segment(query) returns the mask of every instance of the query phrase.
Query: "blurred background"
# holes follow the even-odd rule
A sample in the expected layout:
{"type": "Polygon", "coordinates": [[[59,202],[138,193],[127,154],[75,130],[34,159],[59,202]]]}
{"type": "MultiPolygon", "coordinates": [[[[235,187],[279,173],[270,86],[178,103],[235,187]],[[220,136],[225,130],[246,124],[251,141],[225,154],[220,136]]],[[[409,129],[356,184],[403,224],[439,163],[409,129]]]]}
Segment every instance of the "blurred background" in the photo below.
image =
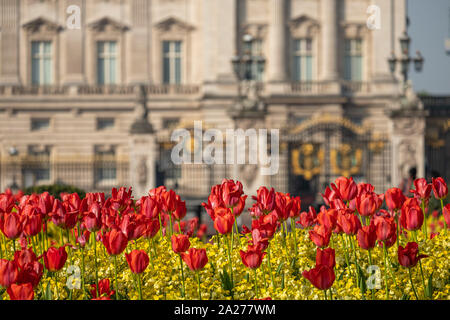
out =
{"type": "MultiPolygon", "coordinates": [[[[439,176],[450,178],[450,46],[450,0],[391,0],[0,0],[0,189],[25,190],[51,185],[76,187],[86,192],[111,192],[111,187],[132,186],[136,197],[159,185],[174,189],[185,199],[192,214],[201,215],[200,203],[206,200],[212,186],[226,177],[241,180],[246,194],[255,194],[258,187],[264,185],[302,197],[302,207],[320,204],[323,188],[341,175],[372,183],[380,194],[393,185],[408,189],[412,178],[439,176]],[[171,133],[178,128],[192,130],[194,121],[202,121],[203,129],[280,129],[279,170],[276,175],[262,176],[260,165],[206,164],[173,164],[171,133]]],[[[199,151],[192,135],[192,154],[199,151]]]]}

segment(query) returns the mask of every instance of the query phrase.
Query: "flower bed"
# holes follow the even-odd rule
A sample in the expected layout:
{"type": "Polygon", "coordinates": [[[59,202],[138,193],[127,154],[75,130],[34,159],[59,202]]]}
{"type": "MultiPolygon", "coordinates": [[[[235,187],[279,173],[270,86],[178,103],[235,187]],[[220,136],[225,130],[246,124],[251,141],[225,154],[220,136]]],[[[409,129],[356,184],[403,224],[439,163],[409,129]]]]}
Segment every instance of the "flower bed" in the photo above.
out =
{"type": "Polygon", "coordinates": [[[197,219],[185,221],[186,205],[175,192],[161,187],[148,191],[150,195],[134,200],[130,189],[113,189],[111,198],[106,199],[103,194],[87,194],[83,200],[76,194],[61,194],[61,201],[45,193],[28,196],[6,192],[0,195],[0,286],[2,299],[42,299],[77,300],[106,299],[340,299],[450,299],[450,275],[449,242],[450,204],[444,206],[448,191],[445,182],[439,178],[429,184],[423,179],[416,179],[412,198],[406,198],[398,188],[391,188],[384,194],[376,194],[370,184],[357,184],[350,178],[340,177],[322,194],[325,204],[318,213],[312,207],[307,211],[300,211],[301,199],[263,187],[259,189],[248,212],[244,209],[249,203],[240,183],[228,180],[212,188],[209,198],[203,205],[214,223],[216,235],[207,240],[205,225],[199,225],[197,219]],[[236,219],[242,214],[251,214],[253,223],[238,230],[236,219]],[[432,196],[440,202],[440,210],[427,210],[432,196]]]}

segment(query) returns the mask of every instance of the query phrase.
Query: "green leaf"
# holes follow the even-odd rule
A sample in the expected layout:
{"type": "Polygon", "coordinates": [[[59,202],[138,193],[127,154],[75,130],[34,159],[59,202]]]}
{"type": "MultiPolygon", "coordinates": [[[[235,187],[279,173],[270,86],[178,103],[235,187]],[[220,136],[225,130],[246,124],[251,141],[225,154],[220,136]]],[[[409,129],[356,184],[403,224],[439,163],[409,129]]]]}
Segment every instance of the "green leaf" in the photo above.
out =
{"type": "Polygon", "coordinates": [[[359,277],[359,281],[358,286],[362,292],[363,293],[365,293],[367,291],[366,280],[367,280],[365,275],[363,271],[358,264],[357,266],[359,277]]]}
{"type": "Polygon", "coordinates": [[[45,293],[45,299],[48,300],[52,300],[52,293],[50,283],[51,282],[47,283],[47,285],[45,293]]]}
{"type": "Polygon", "coordinates": [[[408,294],[404,293],[403,294],[401,298],[401,300],[410,300],[410,296],[408,294]]]}
{"type": "Polygon", "coordinates": [[[245,276],[246,281],[248,282],[249,280],[249,273],[247,272],[245,276]]]}
{"type": "Polygon", "coordinates": [[[284,262],[280,262],[280,263],[276,271],[276,272],[277,277],[280,273],[281,269],[284,264],[284,262]]]}
{"type": "Polygon", "coordinates": [[[221,273],[219,273],[221,278],[222,286],[223,289],[229,291],[231,295],[232,294],[233,286],[233,284],[230,276],[226,270],[222,270],[224,271],[221,273]]]}
{"type": "Polygon", "coordinates": [[[343,279],[343,277],[345,270],[341,272],[338,278],[338,282],[339,281],[343,279]]]}
{"type": "Polygon", "coordinates": [[[432,281],[433,273],[429,276],[427,287],[426,285],[425,292],[426,296],[431,299],[433,295],[434,288],[433,287],[432,281]]]}

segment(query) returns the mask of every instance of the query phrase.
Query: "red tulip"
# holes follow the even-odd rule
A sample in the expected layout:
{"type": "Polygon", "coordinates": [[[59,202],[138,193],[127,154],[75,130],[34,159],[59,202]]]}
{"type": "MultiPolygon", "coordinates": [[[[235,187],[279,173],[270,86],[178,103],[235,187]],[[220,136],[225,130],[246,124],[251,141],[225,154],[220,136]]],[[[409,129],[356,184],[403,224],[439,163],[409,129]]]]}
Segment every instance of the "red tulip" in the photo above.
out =
{"type": "Polygon", "coordinates": [[[333,189],[340,197],[343,201],[349,201],[353,199],[357,196],[358,190],[356,183],[354,182],[352,177],[348,178],[344,177],[339,177],[341,178],[336,179],[334,184],[331,184],[331,185],[333,189]]]}
{"type": "Polygon", "coordinates": [[[277,191],[275,199],[276,201],[275,209],[279,219],[281,223],[282,222],[286,220],[290,217],[290,213],[292,208],[293,203],[289,195],[290,194],[285,194],[277,191]]]}
{"type": "Polygon", "coordinates": [[[178,200],[176,207],[176,210],[172,212],[172,216],[175,220],[179,221],[183,219],[186,215],[187,210],[185,201],[178,200]]]}
{"type": "Polygon", "coordinates": [[[14,261],[10,261],[5,259],[0,259],[0,285],[6,288],[10,286],[11,284],[15,283],[18,277],[18,271],[16,263],[14,261]]]}
{"type": "Polygon", "coordinates": [[[187,251],[190,246],[190,244],[189,237],[186,235],[181,235],[183,234],[179,235],[173,235],[171,239],[172,244],[172,248],[175,253],[181,253],[187,251]]]}
{"type": "Polygon", "coordinates": [[[200,270],[207,264],[208,260],[205,249],[202,249],[190,248],[187,253],[181,253],[181,254],[183,260],[188,266],[192,271],[196,271],[200,270]]]}
{"type": "Polygon", "coordinates": [[[32,249],[23,249],[20,251],[16,251],[14,254],[14,261],[17,265],[18,266],[22,268],[25,264],[36,261],[38,260],[36,255],[33,251],[32,249]]]}
{"type": "Polygon", "coordinates": [[[109,255],[118,255],[122,253],[125,249],[128,243],[128,241],[127,237],[123,232],[119,230],[114,229],[102,236],[102,241],[109,255]]]}
{"type": "Polygon", "coordinates": [[[23,230],[22,225],[22,220],[18,213],[13,211],[12,212],[6,213],[4,214],[4,218],[0,226],[2,231],[6,237],[12,240],[16,239],[21,235],[23,230]]]}
{"type": "Polygon", "coordinates": [[[254,229],[250,232],[252,233],[252,238],[251,243],[252,241],[253,246],[255,246],[261,251],[265,250],[268,247],[269,243],[269,239],[267,238],[263,238],[259,229],[254,229]]]}
{"type": "Polygon", "coordinates": [[[38,261],[33,261],[25,264],[20,267],[19,276],[18,274],[17,283],[20,284],[30,283],[34,286],[32,287],[37,287],[43,275],[43,265],[38,261]]]}
{"type": "Polygon", "coordinates": [[[95,232],[101,229],[102,225],[101,214],[101,208],[98,202],[95,202],[89,207],[88,212],[86,212],[83,218],[83,221],[84,225],[89,232],[95,232]]]}
{"type": "Polygon", "coordinates": [[[257,246],[249,246],[247,251],[240,250],[240,254],[243,264],[247,267],[251,269],[254,269],[259,268],[266,253],[261,251],[257,246]]]}
{"type": "Polygon", "coordinates": [[[339,210],[338,215],[338,219],[337,224],[341,227],[342,231],[348,235],[355,235],[361,227],[361,224],[359,219],[355,214],[351,213],[351,212],[350,208],[346,210],[339,210]]]}
{"type": "Polygon", "coordinates": [[[331,234],[331,230],[322,225],[317,225],[313,228],[314,229],[309,231],[309,235],[311,240],[315,243],[317,247],[324,247],[328,246],[330,240],[331,234]]]}
{"type": "Polygon", "coordinates": [[[275,195],[275,191],[272,187],[270,191],[265,187],[263,186],[257,190],[257,197],[253,196],[252,198],[257,201],[257,203],[263,213],[263,214],[267,214],[273,210],[274,210],[276,203],[275,195]]]}
{"type": "Polygon", "coordinates": [[[408,242],[406,246],[404,248],[401,246],[398,247],[398,258],[400,265],[401,265],[408,268],[416,266],[420,259],[428,257],[427,255],[418,255],[418,244],[415,242],[408,242]]]}
{"type": "Polygon", "coordinates": [[[300,216],[301,208],[301,198],[298,196],[296,197],[291,198],[292,206],[290,212],[290,217],[293,218],[300,216]]]}
{"type": "Polygon", "coordinates": [[[97,297],[97,289],[96,284],[91,284],[91,291],[90,289],[91,294],[95,300],[108,300],[111,296],[115,294],[115,290],[110,290],[110,280],[108,279],[103,279],[99,281],[99,293],[100,297],[97,297]]]}
{"type": "Polygon", "coordinates": [[[414,193],[415,197],[421,200],[428,200],[430,196],[432,187],[432,185],[427,183],[426,179],[424,178],[419,178],[414,181],[415,190],[410,190],[411,193],[414,193]]]}
{"type": "Polygon", "coordinates": [[[443,199],[447,197],[448,193],[448,188],[446,183],[443,178],[439,177],[437,178],[432,178],[432,188],[436,199],[443,199]]]}
{"type": "Polygon", "coordinates": [[[157,219],[147,220],[147,228],[143,236],[148,239],[150,239],[154,237],[158,232],[160,229],[160,225],[158,220],[157,219]]]}
{"type": "Polygon", "coordinates": [[[126,260],[132,272],[136,274],[139,274],[145,271],[149,263],[149,258],[147,254],[144,250],[134,250],[129,253],[130,254],[125,253],[126,260]]]}
{"type": "Polygon", "coordinates": [[[314,207],[310,206],[308,212],[301,212],[300,215],[300,219],[296,222],[299,224],[304,228],[308,228],[312,226],[316,223],[317,215],[315,210],[314,207]]]}
{"type": "Polygon", "coordinates": [[[220,234],[228,234],[232,232],[232,230],[234,223],[235,219],[229,208],[219,207],[214,210],[215,214],[214,227],[220,234]]]}
{"type": "Polygon", "coordinates": [[[387,206],[391,211],[400,209],[402,207],[403,203],[406,199],[401,190],[402,189],[396,188],[391,188],[386,191],[385,196],[386,204],[387,206]]]}
{"type": "Polygon", "coordinates": [[[379,201],[379,196],[374,193],[364,193],[356,198],[356,208],[359,214],[363,216],[370,216],[374,215],[377,210],[378,210],[382,203],[382,201],[379,201]]]}
{"type": "Polygon", "coordinates": [[[238,202],[234,208],[233,208],[232,212],[235,217],[239,217],[242,213],[245,207],[245,203],[248,196],[246,195],[244,195],[240,197],[238,202]]]}
{"type": "Polygon", "coordinates": [[[242,183],[238,181],[234,182],[233,180],[224,179],[222,182],[221,187],[222,202],[229,208],[232,208],[236,206],[240,200],[241,197],[243,193],[243,188],[242,183]]]}
{"type": "Polygon", "coordinates": [[[443,209],[443,213],[444,219],[448,228],[450,228],[450,203],[446,205],[445,205],[443,209]]]}
{"type": "Polygon", "coordinates": [[[40,209],[36,207],[29,205],[25,206],[24,210],[21,212],[23,221],[23,230],[25,235],[31,237],[35,236],[41,231],[42,227],[42,215],[40,209]]]}
{"type": "Polygon", "coordinates": [[[381,216],[375,216],[374,220],[374,225],[376,229],[377,240],[384,241],[390,238],[395,234],[396,234],[396,229],[397,227],[393,217],[381,216]]]}
{"type": "Polygon", "coordinates": [[[12,284],[7,290],[7,292],[11,300],[33,300],[34,298],[34,294],[33,287],[31,283],[27,283],[23,284],[18,284],[20,285],[12,284]]]}
{"type": "Polygon", "coordinates": [[[414,231],[420,229],[423,223],[424,219],[424,215],[421,207],[414,203],[414,201],[409,201],[408,202],[409,198],[402,206],[400,218],[400,222],[403,228],[410,231],[414,231]]]}
{"type": "Polygon", "coordinates": [[[46,269],[52,272],[55,272],[62,269],[67,259],[67,253],[64,246],[63,246],[59,248],[51,247],[45,252],[43,256],[46,269]]]}
{"type": "Polygon", "coordinates": [[[160,206],[158,200],[156,196],[149,196],[147,197],[143,197],[141,200],[141,214],[142,214],[149,218],[153,219],[157,219],[159,215],[160,211],[160,206]]]}
{"type": "Polygon", "coordinates": [[[362,228],[358,230],[357,237],[358,243],[361,248],[366,250],[370,250],[374,248],[376,243],[377,238],[376,229],[375,225],[371,223],[367,226],[363,226],[362,228]]]}
{"type": "Polygon", "coordinates": [[[308,271],[303,271],[302,275],[308,280],[317,288],[321,290],[326,290],[330,288],[333,284],[335,280],[335,276],[333,268],[326,265],[317,265],[316,267],[308,271]]]}
{"type": "Polygon", "coordinates": [[[327,266],[332,269],[334,268],[336,264],[335,259],[335,250],[331,248],[327,248],[322,250],[319,248],[317,248],[316,253],[316,266],[323,265],[327,266]]]}
{"type": "Polygon", "coordinates": [[[338,211],[335,209],[327,209],[329,210],[324,210],[319,212],[317,216],[317,220],[319,224],[324,226],[328,229],[332,230],[336,227],[338,215],[338,211]]]}

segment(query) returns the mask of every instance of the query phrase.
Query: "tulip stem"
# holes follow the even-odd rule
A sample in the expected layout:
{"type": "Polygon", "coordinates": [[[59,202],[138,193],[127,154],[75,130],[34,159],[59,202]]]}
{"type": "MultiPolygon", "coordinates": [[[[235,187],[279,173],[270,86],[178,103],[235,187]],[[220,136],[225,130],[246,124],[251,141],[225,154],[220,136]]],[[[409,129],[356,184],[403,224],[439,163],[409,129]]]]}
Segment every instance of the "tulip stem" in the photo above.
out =
{"type": "Polygon", "coordinates": [[[425,200],[423,199],[421,204],[422,208],[423,216],[424,216],[423,227],[423,232],[425,236],[425,240],[426,240],[428,236],[427,235],[427,216],[425,210],[425,200]]]}
{"type": "Polygon", "coordinates": [[[181,276],[182,284],[181,297],[184,298],[185,296],[185,283],[184,276],[183,263],[182,259],[181,254],[179,254],[180,266],[181,276]]]}
{"type": "Polygon", "coordinates": [[[274,289],[275,287],[273,275],[271,261],[271,256],[270,243],[267,248],[268,258],[269,270],[272,286],[274,289]]]}
{"type": "Polygon", "coordinates": [[[414,292],[416,299],[417,300],[419,300],[414,284],[412,278],[411,272],[411,268],[408,268],[410,282],[414,292]]]}
{"type": "MultiPolygon", "coordinates": [[[[369,264],[369,266],[372,266],[373,265],[372,262],[371,250],[369,248],[368,252],[369,264]]],[[[374,299],[374,289],[371,289],[371,295],[373,301],[374,299]]]]}
{"type": "Polygon", "coordinates": [[[384,242],[383,248],[385,252],[386,262],[387,260],[388,267],[391,277],[393,280],[394,284],[397,288],[398,290],[398,286],[397,284],[395,275],[392,269],[392,267],[390,259],[388,254],[388,250],[384,242]]]}
{"type": "Polygon", "coordinates": [[[82,275],[81,279],[82,283],[82,288],[83,296],[84,298],[85,292],[85,255],[84,248],[81,248],[82,258],[82,275]]]}
{"type": "MultiPolygon", "coordinates": [[[[441,197],[440,201],[441,205],[441,210],[443,216],[444,214],[444,207],[443,200],[441,197]]],[[[444,219],[444,233],[446,236],[447,232],[447,224],[445,218],[444,219]]]]}
{"type": "Polygon", "coordinates": [[[348,254],[348,247],[347,242],[344,236],[345,235],[341,235],[342,239],[343,242],[345,247],[344,254],[347,266],[350,272],[351,276],[353,276],[353,272],[350,265],[348,254]]]}
{"type": "Polygon", "coordinates": [[[328,300],[326,290],[323,290],[325,298],[325,300],[328,300]]]}
{"type": "Polygon", "coordinates": [[[162,239],[163,236],[162,231],[163,226],[161,220],[161,213],[159,213],[158,216],[160,227],[159,231],[161,239],[162,239]]]}
{"type": "MultiPolygon", "coordinates": [[[[227,241],[228,243],[228,255],[230,271],[230,275],[232,287],[234,287],[233,270],[231,255],[231,248],[232,238],[232,233],[231,235],[231,241],[227,241]]],[[[228,238],[227,236],[226,238],[228,238]]]]}
{"type": "Polygon", "coordinates": [[[263,280],[264,284],[264,288],[267,289],[267,285],[265,275],[265,269],[264,265],[266,264],[262,263],[261,265],[262,269],[263,280]]]}
{"type": "Polygon", "coordinates": [[[149,248],[148,252],[149,250],[150,259],[152,270],[153,272],[154,268],[153,256],[152,251],[152,242],[149,238],[148,240],[148,244],[149,248]]]}
{"type": "Polygon", "coordinates": [[[387,278],[388,272],[387,268],[388,269],[386,257],[385,244],[384,240],[383,242],[384,259],[385,269],[385,284],[386,296],[386,300],[390,299],[389,298],[389,292],[387,278]]]}
{"type": "Polygon", "coordinates": [[[95,277],[96,285],[97,297],[99,297],[99,288],[98,273],[98,269],[97,252],[96,237],[95,232],[93,233],[92,234],[94,249],[94,256],[95,262],[94,260],[95,270],[95,277]]]}
{"type": "Polygon", "coordinates": [[[197,271],[197,278],[198,290],[198,294],[199,300],[202,300],[201,296],[201,292],[200,277],[200,273],[201,272],[197,271]]]}
{"type": "Polygon", "coordinates": [[[298,254],[297,241],[296,231],[295,222],[295,218],[290,217],[292,218],[290,219],[291,225],[291,233],[293,233],[294,243],[294,248],[295,256],[296,258],[298,254]]]}
{"type": "Polygon", "coordinates": [[[142,285],[141,274],[138,273],[137,275],[138,279],[138,296],[139,300],[142,300],[142,285]]]}
{"type": "Polygon", "coordinates": [[[354,243],[354,238],[353,240],[352,236],[348,235],[349,240],[351,244],[352,249],[354,253],[355,265],[356,272],[357,278],[357,285],[360,287],[361,291],[362,297],[364,300],[366,299],[363,291],[362,286],[360,286],[359,269],[360,269],[359,266],[357,256],[356,247],[354,243]]]}
{"type": "MultiPolygon", "coordinates": [[[[422,266],[420,259],[419,260],[419,266],[420,268],[422,281],[424,289],[425,290],[426,288],[424,276],[422,266]]],[[[413,231],[413,236],[416,243],[418,244],[417,231],[413,231]]]]}
{"type": "Polygon", "coordinates": [[[254,279],[255,289],[256,299],[259,295],[258,291],[257,278],[257,270],[255,267],[254,272],[254,279]]]}
{"type": "Polygon", "coordinates": [[[116,255],[112,256],[114,257],[115,276],[115,286],[116,290],[115,294],[116,300],[118,300],[118,296],[119,290],[118,286],[117,273],[117,257],[116,255]]]}

